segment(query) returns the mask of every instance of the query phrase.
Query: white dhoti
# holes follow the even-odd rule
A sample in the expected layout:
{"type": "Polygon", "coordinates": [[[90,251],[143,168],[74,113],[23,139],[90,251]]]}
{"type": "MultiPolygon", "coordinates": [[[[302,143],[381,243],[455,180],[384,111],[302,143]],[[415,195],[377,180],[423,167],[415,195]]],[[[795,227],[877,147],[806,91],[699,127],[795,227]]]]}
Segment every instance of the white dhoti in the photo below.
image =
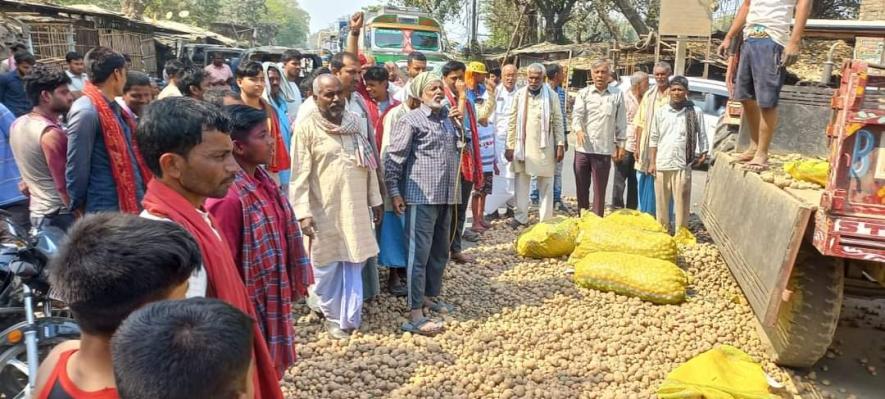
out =
{"type": "Polygon", "coordinates": [[[492,214],[505,207],[505,205],[510,207],[514,206],[513,201],[515,190],[514,180],[515,176],[512,170],[511,165],[504,156],[504,150],[506,147],[506,135],[496,135],[497,164],[500,174],[494,176],[492,193],[486,197],[485,208],[484,210],[485,214],[492,214]]]}
{"type": "Polygon", "coordinates": [[[342,330],[358,329],[361,323],[361,310],[363,302],[362,271],[364,263],[336,262],[321,267],[313,266],[315,289],[318,299],[317,303],[327,320],[337,323],[342,330]]]}

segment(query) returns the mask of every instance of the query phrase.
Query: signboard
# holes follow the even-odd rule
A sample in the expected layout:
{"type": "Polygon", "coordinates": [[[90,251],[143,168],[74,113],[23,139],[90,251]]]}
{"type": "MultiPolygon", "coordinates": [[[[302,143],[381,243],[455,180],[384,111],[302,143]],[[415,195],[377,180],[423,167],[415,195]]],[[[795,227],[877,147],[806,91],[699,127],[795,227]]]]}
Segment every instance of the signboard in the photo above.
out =
{"type": "Polygon", "coordinates": [[[661,0],[660,13],[659,31],[661,35],[670,36],[710,36],[712,23],[712,4],[713,0],[661,0]]]}
{"type": "MultiPolygon", "coordinates": [[[[857,37],[856,40],[854,58],[873,64],[885,64],[885,39],[881,38],[867,37],[857,37]]],[[[868,68],[868,75],[881,76],[885,75],[885,71],[875,68],[868,68]]]]}

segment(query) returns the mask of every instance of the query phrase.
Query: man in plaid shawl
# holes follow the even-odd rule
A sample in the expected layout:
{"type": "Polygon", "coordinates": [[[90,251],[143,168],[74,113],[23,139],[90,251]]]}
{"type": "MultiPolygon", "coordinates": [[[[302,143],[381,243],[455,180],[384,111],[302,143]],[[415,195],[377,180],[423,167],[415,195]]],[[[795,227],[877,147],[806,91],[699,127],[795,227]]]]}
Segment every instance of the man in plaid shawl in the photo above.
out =
{"type": "Polygon", "coordinates": [[[243,105],[232,105],[224,108],[231,120],[231,138],[234,144],[233,155],[241,168],[226,196],[219,199],[209,199],[205,205],[218,222],[218,229],[230,248],[258,317],[258,324],[267,342],[270,353],[277,371],[282,373],[295,362],[295,339],[291,309],[292,302],[306,295],[306,288],[313,280],[308,256],[302,243],[302,233],[288,200],[267,172],[260,165],[268,163],[272,153],[273,138],[268,130],[266,111],[243,105]]]}

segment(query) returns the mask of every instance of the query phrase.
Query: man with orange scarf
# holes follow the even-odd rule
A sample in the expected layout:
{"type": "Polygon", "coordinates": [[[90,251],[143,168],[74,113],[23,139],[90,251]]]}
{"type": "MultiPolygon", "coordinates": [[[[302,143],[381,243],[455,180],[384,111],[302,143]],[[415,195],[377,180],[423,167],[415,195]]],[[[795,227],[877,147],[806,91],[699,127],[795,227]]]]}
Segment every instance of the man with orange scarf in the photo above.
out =
{"type": "Polygon", "coordinates": [[[479,235],[473,231],[464,229],[467,205],[474,186],[482,187],[484,183],[483,177],[482,162],[479,145],[476,115],[474,105],[467,97],[467,87],[464,81],[464,75],[466,71],[466,65],[457,61],[450,61],[443,66],[441,72],[444,81],[446,98],[450,108],[449,116],[457,120],[460,125],[459,129],[467,136],[466,146],[461,149],[461,180],[459,185],[461,192],[461,202],[456,207],[453,219],[454,236],[451,246],[451,259],[457,263],[468,263],[474,260],[462,253],[462,239],[475,242],[479,240],[479,235]]]}
{"type": "Polygon", "coordinates": [[[262,97],[265,91],[266,81],[264,69],[261,63],[256,61],[249,61],[239,65],[236,72],[236,82],[240,89],[240,96],[242,103],[256,109],[264,110],[267,114],[267,121],[270,134],[273,142],[271,158],[265,168],[275,180],[279,179],[280,172],[290,169],[291,161],[285,145],[283,129],[280,124],[280,120],[273,106],[265,101],[262,97]]]}
{"type": "MultiPolygon", "coordinates": [[[[137,132],[136,138],[147,165],[156,176],[149,184],[143,203],[145,210],[143,217],[177,223],[191,234],[197,242],[203,258],[203,272],[191,278],[187,295],[211,297],[225,301],[255,319],[256,314],[227,243],[217,229],[220,224],[203,208],[206,198],[221,198],[226,195],[240,168],[232,154],[233,145],[229,133],[229,119],[215,105],[184,97],[172,97],[154,102],[143,116],[137,132]],[[194,292],[194,285],[201,286],[195,280],[203,278],[202,292],[194,292]]],[[[283,376],[274,367],[264,336],[257,323],[253,325],[253,353],[255,368],[253,378],[256,399],[283,399],[278,380],[283,376]]]]}
{"type": "Polygon", "coordinates": [[[141,211],[141,203],[146,184],[151,178],[151,173],[146,166],[134,141],[135,121],[121,109],[115,98],[123,95],[127,72],[124,57],[119,53],[105,47],[97,47],[86,55],[87,72],[90,80],[84,88],[82,97],[75,101],[68,115],[68,143],[66,169],[66,186],[70,201],[70,209],[76,212],[118,211],[126,213],[137,213],[141,211]]]}

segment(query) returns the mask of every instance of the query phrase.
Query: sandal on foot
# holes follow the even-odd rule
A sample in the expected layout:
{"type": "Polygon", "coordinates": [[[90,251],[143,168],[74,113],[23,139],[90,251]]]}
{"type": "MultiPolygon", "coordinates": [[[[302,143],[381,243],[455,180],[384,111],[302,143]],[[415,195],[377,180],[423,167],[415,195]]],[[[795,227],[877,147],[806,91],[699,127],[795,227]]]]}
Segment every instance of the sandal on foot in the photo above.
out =
{"type": "Polygon", "coordinates": [[[442,326],[430,319],[425,317],[423,317],[415,322],[409,321],[405,322],[401,327],[401,331],[426,336],[433,336],[442,332],[443,328],[442,326]],[[421,329],[429,323],[437,324],[437,327],[432,329],[421,329]]]}
{"type": "Polygon", "coordinates": [[[441,301],[435,301],[432,305],[428,307],[432,312],[450,314],[454,312],[454,306],[441,301]]]}

